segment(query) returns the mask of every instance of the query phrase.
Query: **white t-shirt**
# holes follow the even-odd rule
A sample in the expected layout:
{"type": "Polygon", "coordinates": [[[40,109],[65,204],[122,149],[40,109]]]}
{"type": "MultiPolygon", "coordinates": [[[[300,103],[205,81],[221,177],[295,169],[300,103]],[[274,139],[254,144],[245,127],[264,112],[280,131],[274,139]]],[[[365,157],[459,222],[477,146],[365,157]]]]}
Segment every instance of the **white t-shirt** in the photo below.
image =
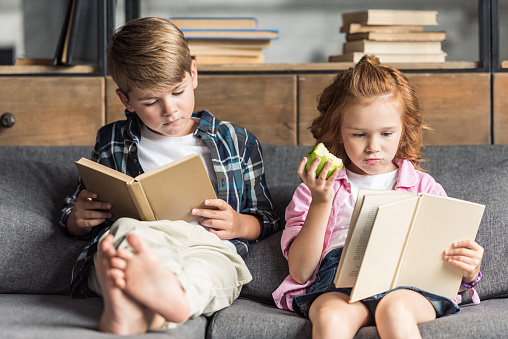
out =
{"type": "Polygon", "coordinates": [[[333,249],[343,247],[346,239],[351,217],[358,194],[359,190],[362,189],[394,190],[398,177],[398,169],[388,173],[376,175],[362,175],[354,173],[346,169],[346,173],[351,187],[351,193],[348,199],[345,200],[341,210],[344,212],[350,217],[346,218],[341,218],[335,226],[330,239],[330,246],[325,254],[329,252],[333,249]]]}
{"type": "MultiPolygon", "coordinates": [[[[200,155],[204,163],[214,189],[217,195],[217,177],[213,167],[210,150],[204,141],[193,134],[177,137],[168,137],[157,134],[144,125],[141,127],[141,138],[138,150],[138,157],[143,170],[147,172],[188,155],[192,154],[196,154],[200,155]]],[[[236,251],[235,247],[229,240],[223,240],[224,243],[236,251]]],[[[202,227],[197,220],[189,223],[202,227]]]]}

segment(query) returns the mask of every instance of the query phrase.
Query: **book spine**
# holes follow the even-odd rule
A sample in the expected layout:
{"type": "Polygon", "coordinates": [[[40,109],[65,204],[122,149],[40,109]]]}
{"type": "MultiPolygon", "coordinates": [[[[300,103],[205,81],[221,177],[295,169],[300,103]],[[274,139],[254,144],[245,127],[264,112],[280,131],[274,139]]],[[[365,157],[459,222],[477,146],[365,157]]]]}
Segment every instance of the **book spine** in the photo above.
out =
{"type": "Polygon", "coordinates": [[[404,244],[401,256],[397,265],[393,280],[390,289],[394,289],[394,288],[398,287],[398,281],[405,257],[410,241],[414,228],[416,219],[420,209],[422,202],[422,198],[419,194],[417,204],[415,208],[414,212],[409,229],[404,244]]]}
{"type": "Polygon", "coordinates": [[[134,180],[127,185],[129,192],[139,214],[142,221],[156,221],[156,218],[149,203],[149,202],[139,181],[134,180]]]}

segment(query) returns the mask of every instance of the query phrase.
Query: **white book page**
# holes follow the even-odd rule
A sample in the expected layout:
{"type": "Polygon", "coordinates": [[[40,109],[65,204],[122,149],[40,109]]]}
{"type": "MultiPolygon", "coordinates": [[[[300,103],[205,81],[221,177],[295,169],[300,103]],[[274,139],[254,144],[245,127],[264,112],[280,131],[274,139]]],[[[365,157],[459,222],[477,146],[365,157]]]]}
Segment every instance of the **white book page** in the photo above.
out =
{"type": "Polygon", "coordinates": [[[469,239],[475,239],[485,206],[478,204],[457,199],[426,194],[422,194],[420,206],[416,217],[413,231],[409,241],[397,282],[397,286],[415,286],[428,292],[444,296],[451,299],[456,296],[462,277],[462,270],[446,262],[443,257],[445,249],[451,248],[452,242],[469,239]]]}
{"type": "Polygon", "coordinates": [[[403,253],[409,229],[411,225],[418,200],[418,197],[415,195],[410,197],[405,197],[401,200],[385,204],[379,206],[375,221],[371,231],[366,250],[365,251],[356,283],[351,294],[350,303],[359,300],[387,291],[393,287],[392,284],[403,253]]]}
{"type": "Polygon", "coordinates": [[[393,191],[373,190],[360,190],[359,197],[356,203],[352,218],[352,222],[356,217],[356,221],[349,230],[346,242],[347,247],[344,247],[338,271],[335,280],[336,287],[352,287],[355,285],[373,224],[376,216],[379,205],[406,198],[410,195],[414,195],[413,193],[393,191]],[[355,212],[359,203],[361,208],[355,216],[355,212]]]}

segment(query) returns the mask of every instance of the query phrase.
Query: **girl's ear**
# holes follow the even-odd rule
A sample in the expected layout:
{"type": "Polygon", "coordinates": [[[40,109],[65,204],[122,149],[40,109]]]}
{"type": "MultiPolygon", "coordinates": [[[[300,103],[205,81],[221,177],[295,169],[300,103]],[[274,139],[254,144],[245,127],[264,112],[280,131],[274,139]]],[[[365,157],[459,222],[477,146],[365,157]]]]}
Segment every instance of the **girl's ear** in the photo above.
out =
{"type": "Polygon", "coordinates": [[[119,98],[129,112],[134,112],[135,110],[131,104],[125,93],[119,89],[116,89],[116,93],[119,98]]]}

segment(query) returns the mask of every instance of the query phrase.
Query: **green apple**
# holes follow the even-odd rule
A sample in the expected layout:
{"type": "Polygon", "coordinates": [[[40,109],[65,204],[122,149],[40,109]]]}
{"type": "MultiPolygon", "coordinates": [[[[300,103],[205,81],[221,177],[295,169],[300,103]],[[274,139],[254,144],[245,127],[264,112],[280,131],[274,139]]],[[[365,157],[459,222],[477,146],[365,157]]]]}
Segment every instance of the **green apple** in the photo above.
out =
{"type": "Polygon", "coordinates": [[[316,177],[318,177],[322,171],[327,161],[331,161],[332,165],[329,170],[326,177],[328,179],[333,172],[335,168],[341,169],[343,166],[342,160],[338,158],[327,150],[323,143],[319,143],[318,145],[311,150],[306,154],[307,160],[306,167],[306,171],[308,171],[312,163],[315,159],[319,157],[321,161],[316,170],[316,177]]]}

